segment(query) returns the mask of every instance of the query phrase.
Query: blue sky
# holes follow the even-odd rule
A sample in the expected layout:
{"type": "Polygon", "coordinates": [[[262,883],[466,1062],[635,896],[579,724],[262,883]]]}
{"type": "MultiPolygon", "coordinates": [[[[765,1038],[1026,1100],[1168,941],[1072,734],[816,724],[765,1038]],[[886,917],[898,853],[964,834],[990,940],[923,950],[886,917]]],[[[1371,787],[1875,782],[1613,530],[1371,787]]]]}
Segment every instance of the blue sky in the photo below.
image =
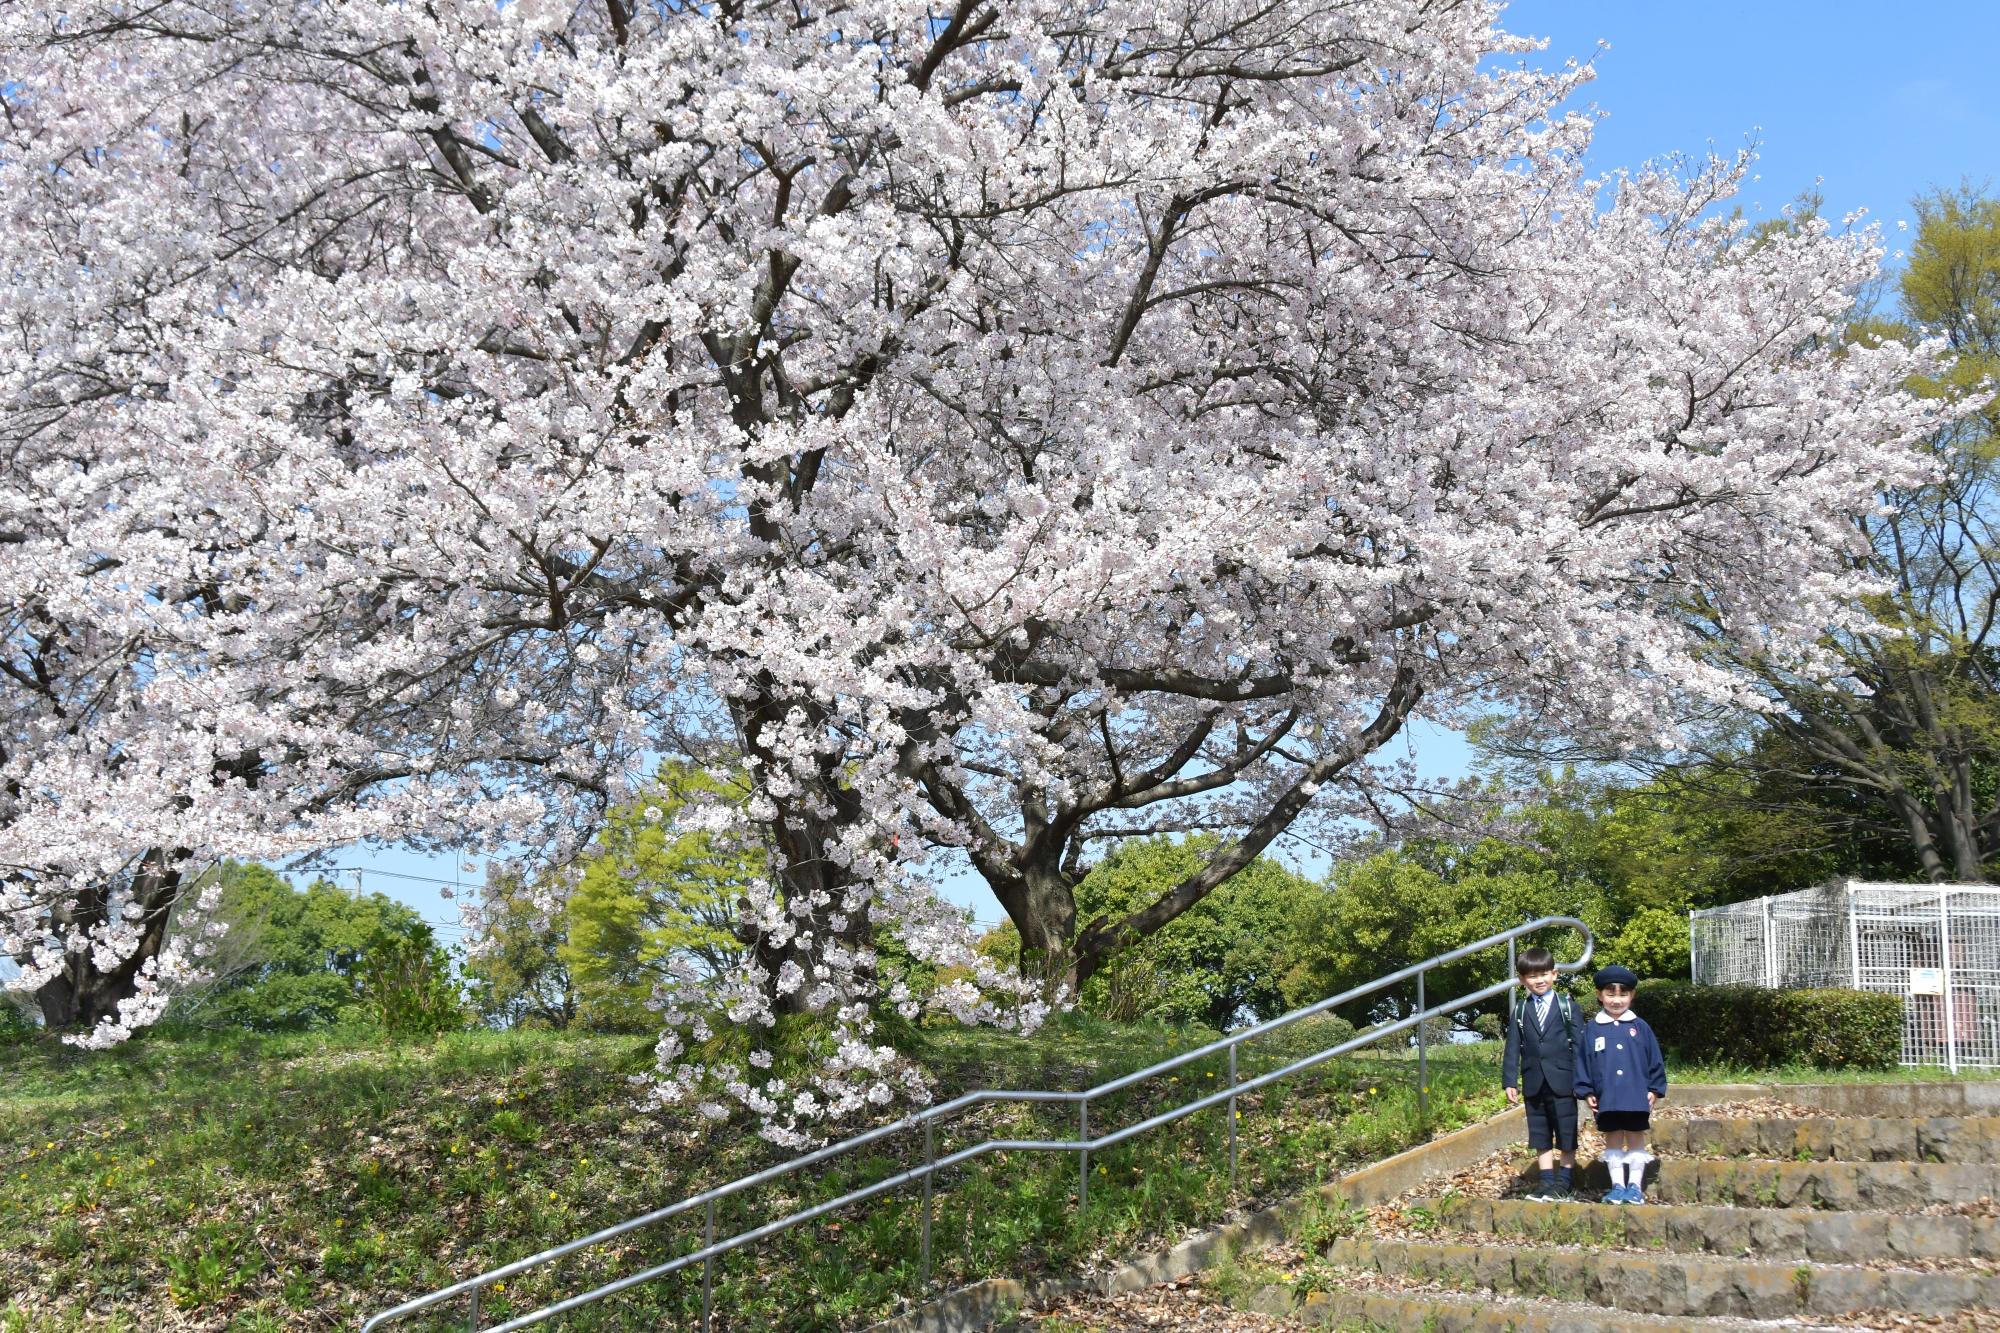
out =
{"type": "MultiPolygon", "coordinates": [[[[1678,0],[1516,0],[1502,20],[1510,31],[1551,39],[1536,64],[1554,66],[1569,58],[1596,62],[1598,76],[1583,98],[1604,112],[1587,165],[1600,174],[1674,152],[1731,154],[1754,138],[1761,161],[1740,203],[1755,216],[1772,215],[1817,182],[1832,219],[1861,207],[1887,227],[1909,217],[1912,196],[1965,179],[2000,188],[2000,95],[1978,92],[1995,81],[2000,41],[2000,0],[1918,1],[1901,5],[1745,0],[1727,4],[1678,0]]],[[[454,940],[456,909],[437,892],[438,885],[480,883],[480,864],[398,851],[356,849],[338,857],[340,866],[362,866],[362,886],[410,902],[454,940]]],[[[1429,775],[1456,776],[1471,758],[1461,737],[1419,726],[1395,743],[1429,775]]],[[[983,921],[998,920],[999,908],[981,883],[969,875],[948,889],[983,921]]]]}
{"type": "Polygon", "coordinates": [[[1598,76],[1583,96],[1604,112],[1588,162],[1600,173],[1672,152],[1734,151],[1754,136],[1762,159],[1744,202],[1772,214],[1820,178],[1831,218],[1862,207],[1886,224],[1908,216],[1912,195],[1965,178],[2000,186],[2000,95],[1978,91],[1995,83],[2000,40],[2000,2],[1919,0],[1901,5],[1789,0],[1515,0],[1501,20],[1509,31],[1551,40],[1538,65],[1595,58],[1598,76]]]}

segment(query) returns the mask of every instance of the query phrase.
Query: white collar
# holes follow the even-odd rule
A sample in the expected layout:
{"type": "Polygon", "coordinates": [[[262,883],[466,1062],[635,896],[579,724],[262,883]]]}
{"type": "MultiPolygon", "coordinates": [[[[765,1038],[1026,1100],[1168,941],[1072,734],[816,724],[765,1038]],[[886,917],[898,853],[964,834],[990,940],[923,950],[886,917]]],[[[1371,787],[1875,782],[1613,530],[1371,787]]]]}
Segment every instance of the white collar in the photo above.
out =
{"type": "Polygon", "coordinates": [[[1614,1019],[1606,1012],[1600,1009],[1594,1017],[1593,1021],[1600,1024],[1611,1025],[1632,1020],[1637,1017],[1635,1012],[1628,1009],[1624,1017],[1614,1019]]]}

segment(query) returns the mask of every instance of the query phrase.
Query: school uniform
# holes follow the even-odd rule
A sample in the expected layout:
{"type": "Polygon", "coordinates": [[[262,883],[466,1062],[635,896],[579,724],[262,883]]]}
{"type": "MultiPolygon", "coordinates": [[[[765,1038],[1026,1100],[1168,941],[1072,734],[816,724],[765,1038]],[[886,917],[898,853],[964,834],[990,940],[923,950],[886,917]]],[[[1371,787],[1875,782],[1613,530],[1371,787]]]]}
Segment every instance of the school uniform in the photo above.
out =
{"type": "Polygon", "coordinates": [[[1572,1152],[1577,1145],[1576,1040],[1580,1024],[1573,1002],[1553,991],[1541,1000],[1529,994],[1509,1011],[1503,1060],[1503,1087],[1519,1087],[1527,1117],[1530,1148],[1538,1152],[1556,1148],[1572,1152]]]}
{"type": "Polygon", "coordinates": [[[1601,1010],[1585,1027],[1579,1043],[1575,1092],[1579,1098],[1597,1097],[1596,1116],[1599,1129],[1609,1131],[1644,1131],[1650,1127],[1649,1093],[1664,1099],[1668,1087],[1661,1048],[1649,1024],[1630,1011],[1616,1021],[1601,1010]]]}

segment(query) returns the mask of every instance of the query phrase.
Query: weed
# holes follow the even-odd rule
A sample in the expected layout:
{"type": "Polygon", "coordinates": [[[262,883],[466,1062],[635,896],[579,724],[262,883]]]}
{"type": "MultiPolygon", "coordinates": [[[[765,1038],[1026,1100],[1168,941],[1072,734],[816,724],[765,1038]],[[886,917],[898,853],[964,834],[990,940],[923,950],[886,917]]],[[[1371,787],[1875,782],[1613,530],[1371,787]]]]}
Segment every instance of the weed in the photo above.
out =
{"type": "Polygon", "coordinates": [[[215,1304],[232,1295],[260,1273],[264,1266],[262,1258],[253,1254],[246,1236],[224,1224],[204,1223],[166,1256],[169,1296],[176,1306],[185,1309],[215,1304]]]}
{"type": "Polygon", "coordinates": [[[542,1128],[515,1109],[503,1109],[493,1113],[488,1122],[488,1128],[501,1139],[515,1144],[526,1145],[539,1141],[542,1128]]]}
{"type": "Polygon", "coordinates": [[[1330,1292],[1339,1288],[1343,1284],[1339,1270],[1322,1259],[1314,1258],[1308,1261],[1290,1283],[1293,1292],[1300,1298],[1330,1292]]]}
{"type": "Polygon", "coordinates": [[[1370,1227],[1367,1211],[1342,1195],[1331,1199],[1317,1195],[1307,1205],[1304,1215],[1294,1229],[1294,1237],[1312,1252],[1323,1252],[1334,1242],[1366,1233],[1370,1227]]]}
{"type": "Polygon", "coordinates": [[[1403,1223],[1412,1230],[1422,1234],[1429,1234],[1438,1231],[1443,1225],[1442,1219],[1430,1201],[1425,1201],[1404,1209],[1401,1215],[1403,1223]]]}

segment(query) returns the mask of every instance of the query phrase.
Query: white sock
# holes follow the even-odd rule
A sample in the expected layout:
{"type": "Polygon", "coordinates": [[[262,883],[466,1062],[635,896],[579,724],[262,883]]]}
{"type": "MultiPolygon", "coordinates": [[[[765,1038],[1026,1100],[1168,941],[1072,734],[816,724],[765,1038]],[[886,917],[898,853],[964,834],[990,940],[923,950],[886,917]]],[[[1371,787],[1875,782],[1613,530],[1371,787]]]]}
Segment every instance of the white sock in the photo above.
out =
{"type": "Polygon", "coordinates": [[[1629,1178],[1629,1185],[1636,1190],[1642,1190],[1646,1165],[1655,1159],[1651,1154],[1642,1149],[1640,1150],[1628,1150],[1626,1156],[1629,1178]]]}
{"type": "Polygon", "coordinates": [[[1608,1149],[1601,1153],[1601,1159],[1606,1163],[1613,1188],[1620,1188],[1625,1184],[1624,1173],[1626,1161],[1626,1152],[1618,1149],[1608,1149]]]}

